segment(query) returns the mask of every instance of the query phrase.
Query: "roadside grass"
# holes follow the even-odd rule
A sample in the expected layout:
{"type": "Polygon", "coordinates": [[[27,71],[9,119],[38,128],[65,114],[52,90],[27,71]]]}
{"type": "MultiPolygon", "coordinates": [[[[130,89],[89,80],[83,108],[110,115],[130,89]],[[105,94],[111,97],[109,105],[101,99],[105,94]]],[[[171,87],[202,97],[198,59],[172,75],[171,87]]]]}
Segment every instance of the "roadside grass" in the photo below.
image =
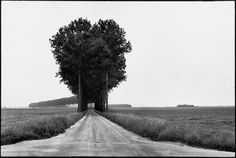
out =
{"type": "Polygon", "coordinates": [[[64,115],[62,114],[49,115],[47,116],[44,115],[39,118],[36,118],[15,123],[15,124],[10,126],[6,126],[3,128],[1,128],[1,145],[4,145],[11,144],[26,140],[41,139],[47,138],[58,135],[58,134],[62,133],[68,128],[83,117],[86,113],[87,112],[82,112],[84,113],[72,113],[64,115]]]}
{"type": "Polygon", "coordinates": [[[21,122],[24,122],[28,120],[36,120],[47,116],[56,115],[65,115],[69,114],[76,113],[77,108],[28,108],[26,109],[1,109],[1,130],[7,127],[11,127],[21,122]]]}
{"type": "Polygon", "coordinates": [[[170,121],[165,119],[161,119],[156,117],[149,117],[141,116],[130,113],[108,112],[104,112],[104,113],[96,111],[98,113],[110,120],[118,124],[126,129],[135,133],[139,135],[150,139],[156,141],[169,141],[185,143],[185,144],[193,146],[227,151],[235,151],[235,132],[227,129],[221,128],[213,129],[203,125],[199,123],[194,123],[186,121],[170,121]]]}

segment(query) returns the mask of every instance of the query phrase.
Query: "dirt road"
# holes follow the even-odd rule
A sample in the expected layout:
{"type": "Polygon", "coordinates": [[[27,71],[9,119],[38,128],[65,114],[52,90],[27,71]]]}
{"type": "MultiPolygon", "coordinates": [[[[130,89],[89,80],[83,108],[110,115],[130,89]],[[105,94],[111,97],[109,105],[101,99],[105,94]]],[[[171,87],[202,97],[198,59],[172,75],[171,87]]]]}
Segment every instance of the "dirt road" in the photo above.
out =
{"type": "Polygon", "coordinates": [[[209,150],[190,147],[182,144],[177,143],[165,142],[156,142],[143,138],[128,131],[99,115],[92,110],[89,110],[88,114],[70,128],[66,130],[66,132],[57,136],[48,139],[27,141],[22,142],[11,145],[7,145],[1,146],[1,155],[4,156],[215,156],[219,156],[223,157],[228,156],[235,156],[235,152],[225,152],[213,150],[209,150]]]}

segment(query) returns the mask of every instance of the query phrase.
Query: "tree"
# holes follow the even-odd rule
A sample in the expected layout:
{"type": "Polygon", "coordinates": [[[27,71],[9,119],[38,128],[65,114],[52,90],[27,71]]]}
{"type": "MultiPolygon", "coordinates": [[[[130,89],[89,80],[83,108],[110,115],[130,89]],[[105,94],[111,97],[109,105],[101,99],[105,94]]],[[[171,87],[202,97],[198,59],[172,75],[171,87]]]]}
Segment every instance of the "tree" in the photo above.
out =
{"type": "Polygon", "coordinates": [[[72,92],[72,93],[77,94],[78,98],[78,111],[82,111],[84,109],[81,109],[82,105],[82,75],[81,77],[82,71],[82,67],[83,63],[82,62],[88,48],[89,32],[91,28],[91,22],[86,19],[79,18],[78,20],[71,21],[71,23],[67,26],[61,27],[57,33],[50,39],[51,47],[53,48],[52,52],[57,63],[58,64],[60,65],[59,70],[56,76],[60,76],[61,80],[60,81],[65,83],[72,92]]]}
{"type": "Polygon", "coordinates": [[[103,52],[105,53],[99,53],[104,55],[100,55],[100,59],[103,59],[103,70],[105,78],[105,80],[103,76],[103,80],[107,81],[109,83],[104,83],[108,86],[106,87],[105,85],[105,93],[101,92],[100,94],[101,94],[105,95],[106,105],[107,106],[108,95],[108,91],[112,90],[113,88],[118,86],[120,82],[126,80],[125,71],[125,66],[126,68],[124,53],[126,53],[130,52],[132,48],[130,42],[125,39],[125,33],[124,29],[120,28],[118,24],[114,21],[114,20],[111,19],[107,20],[99,20],[98,23],[94,24],[91,30],[92,37],[95,39],[99,39],[99,41],[90,48],[94,49],[94,52],[103,52]],[[102,44],[104,49],[109,51],[102,51],[98,49],[98,45],[100,48],[102,44]]]}
{"type": "Polygon", "coordinates": [[[112,88],[117,87],[120,82],[126,80],[125,71],[125,59],[124,54],[131,51],[131,43],[125,39],[125,31],[116,24],[114,20],[100,20],[92,26],[88,20],[80,18],[77,20],[73,20],[70,24],[59,29],[59,32],[50,39],[53,55],[59,65],[59,69],[57,76],[61,77],[61,82],[64,82],[72,92],[78,96],[78,111],[82,111],[85,110],[88,102],[94,102],[96,109],[103,111],[107,111],[108,101],[108,91],[112,90],[112,88]]]}

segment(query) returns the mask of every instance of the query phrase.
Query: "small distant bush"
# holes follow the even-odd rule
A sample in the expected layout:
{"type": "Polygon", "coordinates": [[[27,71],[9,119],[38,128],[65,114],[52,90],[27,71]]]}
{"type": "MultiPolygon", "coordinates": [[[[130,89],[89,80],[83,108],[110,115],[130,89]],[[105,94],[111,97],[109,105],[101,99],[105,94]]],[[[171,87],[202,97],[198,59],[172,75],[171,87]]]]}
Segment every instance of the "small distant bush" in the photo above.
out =
{"type": "Polygon", "coordinates": [[[118,124],[126,129],[135,133],[141,136],[146,137],[152,140],[157,141],[166,141],[181,142],[192,146],[201,147],[220,150],[231,151],[235,152],[235,132],[229,131],[222,129],[217,131],[211,130],[202,129],[201,127],[191,126],[193,125],[184,122],[174,123],[161,119],[156,118],[142,117],[137,115],[107,112],[104,113],[96,111],[98,113],[110,120],[118,124]]]}
{"type": "Polygon", "coordinates": [[[182,104],[178,105],[176,106],[178,107],[194,107],[194,105],[182,104]]]}
{"type": "Polygon", "coordinates": [[[83,117],[84,116],[86,112],[82,112],[84,113],[76,113],[64,115],[59,115],[45,116],[39,119],[35,119],[26,121],[19,123],[14,126],[9,127],[2,130],[1,131],[1,145],[4,145],[16,143],[24,140],[41,139],[48,138],[60,134],[58,133],[62,133],[68,128],[83,117]]]}

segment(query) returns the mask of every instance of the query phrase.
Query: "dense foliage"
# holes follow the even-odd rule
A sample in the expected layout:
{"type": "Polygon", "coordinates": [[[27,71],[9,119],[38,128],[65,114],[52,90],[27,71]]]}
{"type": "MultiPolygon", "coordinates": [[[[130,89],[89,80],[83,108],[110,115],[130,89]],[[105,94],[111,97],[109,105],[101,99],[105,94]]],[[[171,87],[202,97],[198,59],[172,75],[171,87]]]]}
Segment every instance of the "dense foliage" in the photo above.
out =
{"type": "Polygon", "coordinates": [[[131,43],[125,39],[125,32],[113,19],[105,20],[100,20],[92,26],[90,20],[80,18],[77,20],[72,21],[68,26],[61,27],[57,33],[50,39],[51,47],[53,48],[52,52],[56,61],[59,66],[59,70],[57,74],[61,79],[61,82],[64,82],[72,92],[73,94],[77,94],[80,101],[84,107],[89,102],[94,102],[97,109],[103,111],[105,102],[108,96],[108,92],[113,88],[118,86],[120,82],[126,80],[125,69],[126,66],[124,54],[131,51],[131,43]]]}

